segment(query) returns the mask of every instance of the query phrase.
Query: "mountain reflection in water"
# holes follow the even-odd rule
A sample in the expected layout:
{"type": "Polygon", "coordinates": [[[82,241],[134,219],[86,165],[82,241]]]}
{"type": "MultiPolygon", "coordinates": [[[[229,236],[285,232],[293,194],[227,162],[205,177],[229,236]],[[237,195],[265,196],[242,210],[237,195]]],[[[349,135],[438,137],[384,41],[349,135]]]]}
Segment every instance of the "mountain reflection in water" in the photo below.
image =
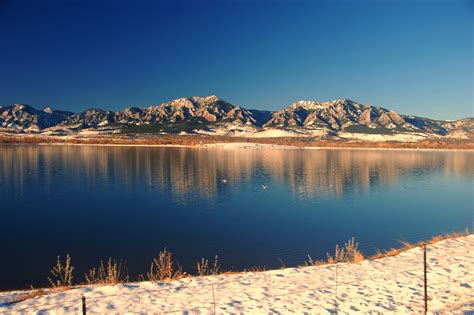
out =
{"type": "Polygon", "coordinates": [[[395,184],[401,176],[409,175],[420,176],[429,172],[436,172],[461,176],[472,176],[474,172],[471,154],[438,152],[425,152],[385,150],[342,150],[234,149],[149,148],[117,147],[100,148],[92,146],[7,146],[2,148],[2,152],[0,180],[3,185],[12,189],[12,193],[21,193],[26,180],[36,182],[51,190],[54,189],[53,173],[63,173],[74,178],[81,176],[87,178],[86,184],[94,187],[98,181],[104,182],[120,180],[125,187],[139,184],[144,188],[169,192],[177,201],[184,204],[192,200],[197,194],[202,197],[211,199],[216,197],[220,190],[232,185],[246,183],[256,174],[260,174],[268,183],[276,182],[287,186],[297,198],[309,198],[317,196],[327,198],[366,192],[373,186],[395,184]]]}

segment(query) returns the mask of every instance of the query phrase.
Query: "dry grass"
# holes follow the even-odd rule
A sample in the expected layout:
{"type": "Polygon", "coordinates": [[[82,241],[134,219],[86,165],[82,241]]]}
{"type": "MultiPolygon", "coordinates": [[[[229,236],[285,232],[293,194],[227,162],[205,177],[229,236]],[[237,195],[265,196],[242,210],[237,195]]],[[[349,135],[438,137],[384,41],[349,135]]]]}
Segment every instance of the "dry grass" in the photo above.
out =
{"type": "Polygon", "coordinates": [[[171,280],[184,277],[185,275],[182,270],[181,266],[178,265],[175,270],[172,258],[172,253],[165,249],[159,253],[158,257],[154,258],[150,266],[150,270],[147,274],[147,279],[150,281],[162,281],[171,280]]]}
{"type": "Polygon", "coordinates": [[[426,241],[421,241],[417,243],[412,243],[401,241],[403,246],[400,248],[393,248],[383,252],[379,250],[377,250],[376,254],[370,257],[370,259],[378,259],[386,257],[390,257],[395,256],[403,252],[413,248],[418,247],[425,245],[432,245],[440,241],[447,239],[451,239],[464,236],[471,235],[467,228],[464,232],[457,232],[449,233],[442,235],[437,235],[426,241]]]}
{"type": "Polygon", "coordinates": [[[118,262],[109,258],[106,267],[103,262],[104,261],[100,261],[100,265],[98,270],[95,268],[90,269],[85,275],[85,284],[115,284],[128,282],[129,278],[127,272],[126,261],[121,260],[118,262]]]}
{"type": "MultiPolygon", "coordinates": [[[[354,237],[342,246],[336,245],[334,256],[327,254],[328,258],[327,260],[314,260],[309,254],[307,260],[301,265],[298,267],[317,266],[328,264],[333,264],[343,262],[359,262],[366,259],[363,255],[358,249],[358,243],[356,243],[354,237]]],[[[440,241],[469,235],[471,234],[467,229],[463,232],[448,233],[443,235],[437,235],[426,241],[421,241],[417,243],[412,243],[401,241],[402,247],[398,248],[394,248],[384,251],[377,250],[375,254],[367,258],[368,259],[378,259],[386,257],[391,257],[399,254],[405,251],[424,245],[432,245],[440,241]]]]}
{"type": "Polygon", "coordinates": [[[53,288],[68,287],[72,286],[73,272],[75,268],[71,264],[71,258],[69,254],[67,254],[64,264],[60,261],[60,256],[57,256],[56,266],[55,264],[50,272],[54,278],[48,277],[48,281],[53,288]]]}
{"type": "Polygon", "coordinates": [[[304,263],[304,264],[299,266],[299,267],[316,266],[327,264],[328,262],[324,260],[314,260],[308,253],[307,258],[307,259],[304,263]]]}
{"type": "MultiPolygon", "coordinates": [[[[39,297],[48,294],[46,293],[49,293],[44,290],[40,289],[33,289],[33,287],[31,291],[27,291],[23,293],[17,295],[12,299],[8,301],[4,301],[3,304],[6,305],[10,305],[24,301],[33,298],[39,297]]],[[[56,289],[54,290],[60,290],[58,289],[60,288],[56,289]]]]}
{"type": "Polygon", "coordinates": [[[355,238],[353,236],[348,242],[344,244],[344,247],[339,247],[339,245],[336,245],[334,257],[328,253],[327,256],[328,257],[327,262],[331,264],[343,262],[359,262],[365,259],[362,254],[358,249],[358,243],[355,242],[355,238]]]}
{"type": "Polygon", "coordinates": [[[199,276],[218,275],[220,272],[220,265],[218,260],[218,256],[216,255],[213,262],[212,266],[209,266],[209,262],[208,259],[202,258],[200,262],[197,263],[197,271],[196,275],[199,276]]]}
{"type": "Polygon", "coordinates": [[[401,242],[403,246],[399,248],[393,248],[388,250],[384,252],[377,250],[375,255],[369,258],[371,259],[377,259],[387,257],[391,257],[399,254],[400,253],[413,248],[417,246],[417,245],[405,242],[401,242]]]}
{"type": "Polygon", "coordinates": [[[358,248],[358,243],[356,242],[354,237],[353,237],[345,243],[343,247],[336,245],[335,250],[334,256],[328,253],[327,254],[327,260],[315,260],[308,254],[307,259],[302,266],[301,264],[299,267],[318,266],[327,264],[359,262],[365,259],[363,255],[358,248]]]}
{"type": "Polygon", "coordinates": [[[244,269],[244,272],[262,272],[267,271],[266,267],[264,266],[255,266],[253,267],[252,267],[248,269],[244,269]]]}
{"type": "Polygon", "coordinates": [[[196,146],[205,144],[226,143],[251,143],[281,145],[299,147],[337,147],[360,148],[396,148],[417,149],[421,148],[430,149],[466,149],[470,150],[474,149],[474,143],[469,139],[465,140],[461,139],[425,140],[417,142],[369,141],[355,141],[323,140],[316,138],[257,138],[237,137],[212,135],[176,135],[132,134],[128,135],[122,134],[112,134],[92,135],[85,137],[76,135],[68,138],[61,136],[50,136],[38,134],[12,134],[2,133],[0,136],[0,143],[27,143],[31,144],[46,143],[81,144],[148,145],[173,145],[196,146]]]}
{"type": "MultiPolygon", "coordinates": [[[[142,275],[138,275],[138,281],[168,281],[191,276],[184,272],[178,263],[174,264],[172,253],[165,249],[159,253],[158,257],[154,258],[146,277],[142,275]]],[[[95,284],[114,284],[128,282],[129,280],[127,273],[126,263],[121,261],[118,262],[109,258],[106,266],[102,260],[98,269],[94,268],[90,269],[85,275],[85,280],[84,284],[88,285],[95,284]]],[[[19,301],[57,291],[66,290],[72,287],[73,274],[74,268],[71,263],[71,257],[68,255],[63,263],[58,255],[56,264],[51,271],[53,278],[47,278],[53,289],[51,290],[34,290],[26,292],[17,299],[19,301]]],[[[365,259],[358,247],[358,243],[352,238],[342,246],[336,245],[334,255],[327,253],[327,260],[315,260],[308,254],[308,260],[303,264],[298,267],[311,266],[317,266],[325,264],[331,264],[343,262],[358,262],[365,259]]],[[[413,248],[424,245],[431,245],[443,240],[471,235],[467,229],[463,232],[459,233],[452,233],[435,236],[429,240],[419,242],[415,244],[404,242],[402,248],[392,249],[383,252],[379,251],[367,259],[376,259],[398,255],[400,253],[413,248]]],[[[208,260],[203,258],[197,265],[197,271],[196,276],[202,276],[222,274],[238,274],[242,271],[221,271],[221,266],[216,255],[214,261],[211,266],[208,260]]],[[[256,266],[252,268],[243,270],[243,272],[259,272],[266,271],[265,267],[256,266]]],[[[281,259],[282,268],[286,267],[281,259]]],[[[18,301],[12,301],[13,304],[18,301]]]]}
{"type": "Polygon", "coordinates": [[[101,283],[99,281],[98,274],[96,270],[96,268],[93,268],[84,274],[85,281],[84,284],[88,285],[101,283]]]}

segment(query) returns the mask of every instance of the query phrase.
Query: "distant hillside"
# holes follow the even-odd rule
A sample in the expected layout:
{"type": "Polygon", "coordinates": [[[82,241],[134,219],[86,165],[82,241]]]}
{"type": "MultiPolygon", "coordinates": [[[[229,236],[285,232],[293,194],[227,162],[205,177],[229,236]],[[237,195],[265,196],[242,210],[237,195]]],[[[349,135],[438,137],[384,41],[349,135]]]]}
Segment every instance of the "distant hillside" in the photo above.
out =
{"type": "Polygon", "coordinates": [[[90,131],[101,133],[199,134],[258,137],[299,137],[338,138],[388,137],[404,139],[440,138],[449,137],[469,139],[473,138],[474,117],[453,121],[445,121],[405,115],[401,115],[385,108],[363,105],[347,99],[341,99],[327,102],[307,101],[298,101],[279,111],[274,112],[248,109],[233,105],[215,96],[187,97],[156,105],[141,108],[133,107],[116,112],[93,108],[77,113],[55,110],[48,107],[43,110],[38,110],[30,106],[22,104],[0,107],[0,131],[25,133],[68,134],[90,131]]]}

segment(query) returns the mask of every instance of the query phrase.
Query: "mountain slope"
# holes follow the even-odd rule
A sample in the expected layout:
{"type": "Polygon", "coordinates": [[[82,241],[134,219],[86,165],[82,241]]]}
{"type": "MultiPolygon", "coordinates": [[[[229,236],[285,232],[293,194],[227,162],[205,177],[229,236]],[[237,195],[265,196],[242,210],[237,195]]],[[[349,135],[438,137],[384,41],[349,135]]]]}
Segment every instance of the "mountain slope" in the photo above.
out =
{"type": "Polygon", "coordinates": [[[117,122],[128,124],[135,124],[146,123],[150,124],[157,123],[172,123],[194,119],[201,119],[209,122],[226,121],[232,121],[242,125],[250,125],[261,126],[263,122],[260,116],[260,111],[248,110],[231,104],[215,96],[210,96],[206,97],[188,97],[178,99],[155,106],[146,107],[142,109],[134,108],[130,108],[117,113],[117,122]]]}
{"type": "Polygon", "coordinates": [[[316,129],[326,129],[334,131],[341,131],[346,129],[351,126],[365,126],[374,129],[378,128],[393,129],[412,131],[424,130],[407,121],[401,116],[395,112],[383,108],[366,105],[362,105],[347,99],[341,99],[327,102],[299,101],[280,111],[274,113],[271,118],[265,125],[265,127],[290,127],[316,129]]]}
{"type": "Polygon", "coordinates": [[[0,107],[0,130],[23,132],[41,132],[53,130],[72,132],[87,130],[122,132],[141,132],[152,133],[157,132],[178,133],[182,132],[250,136],[294,136],[337,137],[349,134],[414,134],[425,137],[453,137],[472,138],[474,127],[474,118],[468,118],[455,121],[442,121],[399,114],[384,108],[365,105],[346,99],[340,99],[326,102],[306,101],[298,101],[283,109],[275,112],[248,109],[231,104],[213,95],[205,97],[185,97],[160,104],[142,108],[132,107],[116,112],[92,108],[79,113],[58,111],[47,108],[41,111],[27,105],[17,104],[12,106],[0,107]]]}
{"type": "Polygon", "coordinates": [[[21,104],[16,104],[12,106],[0,107],[0,127],[7,129],[13,129],[27,131],[39,131],[46,128],[54,126],[65,121],[70,117],[74,115],[72,112],[60,111],[53,110],[48,107],[41,111],[35,109],[29,105],[21,104]]]}
{"type": "Polygon", "coordinates": [[[367,105],[363,105],[347,99],[340,99],[326,102],[306,101],[298,101],[283,109],[272,114],[271,118],[262,126],[266,128],[271,128],[289,130],[302,133],[313,131],[327,132],[326,134],[339,135],[343,133],[387,134],[406,133],[419,133],[429,136],[445,136],[472,137],[474,129],[474,118],[468,118],[451,122],[447,121],[440,121],[413,116],[401,115],[393,111],[384,108],[367,105]]]}

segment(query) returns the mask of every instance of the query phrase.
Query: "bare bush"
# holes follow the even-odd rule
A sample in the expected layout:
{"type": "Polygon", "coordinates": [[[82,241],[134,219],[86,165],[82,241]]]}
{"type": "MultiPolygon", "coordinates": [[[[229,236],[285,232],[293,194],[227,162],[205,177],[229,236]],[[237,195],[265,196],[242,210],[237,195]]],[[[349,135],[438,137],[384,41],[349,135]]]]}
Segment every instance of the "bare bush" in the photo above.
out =
{"type": "Polygon", "coordinates": [[[101,260],[101,265],[99,269],[99,278],[106,282],[111,284],[127,282],[129,278],[127,272],[126,261],[120,260],[118,264],[116,261],[109,258],[106,269],[103,263],[101,260]]]}
{"type": "Polygon", "coordinates": [[[159,253],[158,257],[154,258],[150,266],[150,270],[147,274],[148,280],[153,281],[159,281],[170,280],[181,277],[183,274],[181,266],[177,266],[176,271],[174,268],[172,258],[172,253],[165,249],[159,253]]]}
{"type": "Polygon", "coordinates": [[[96,271],[96,268],[93,268],[84,274],[85,280],[85,284],[89,285],[91,284],[95,284],[99,283],[98,275],[96,271]]]}
{"type": "Polygon", "coordinates": [[[128,282],[129,278],[126,265],[126,261],[121,260],[118,262],[109,258],[106,267],[103,261],[100,261],[99,269],[93,268],[84,274],[86,284],[115,284],[128,282]]]}
{"type": "Polygon", "coordinates": [[[302,266],[317,266],[322,265],[326,263],[324,260],[315,260],[308,254],[307,256],[308,258],[302,266]]]}
{"type": "Polygon", "coordinates": [[[328,263],[332,264],[342,262],[357,262],[361,261],[365,258],[358,249],[358,243],[356,243],[354,237],[344,244],[344,247],[339,247],[339,245],[336,245],[335,252],[334,256],[331,256],[328,252],[328,263]]]}
{"type": "Polygon", "coordinates": [[[71,258],[69,254],[67,254],[64,264],[61,262],[59,254],[57,257],[56,265],[50,271],[53,276],[53,279],[48,277],[49,284],[54,288],[64,287],[68,287],[72,286],[73,272],[75,268],[71,264],[71,258]]]}
{"type": "Polygon", "coordinates": [[[209,266],[209,262],[208,259],[202,258],[200,262],[197,263],[197,276],[218,275],[220,272],[220,265],[218,260],[218,256],[216,255],[213,262],[212,266],[209,266]]]}

